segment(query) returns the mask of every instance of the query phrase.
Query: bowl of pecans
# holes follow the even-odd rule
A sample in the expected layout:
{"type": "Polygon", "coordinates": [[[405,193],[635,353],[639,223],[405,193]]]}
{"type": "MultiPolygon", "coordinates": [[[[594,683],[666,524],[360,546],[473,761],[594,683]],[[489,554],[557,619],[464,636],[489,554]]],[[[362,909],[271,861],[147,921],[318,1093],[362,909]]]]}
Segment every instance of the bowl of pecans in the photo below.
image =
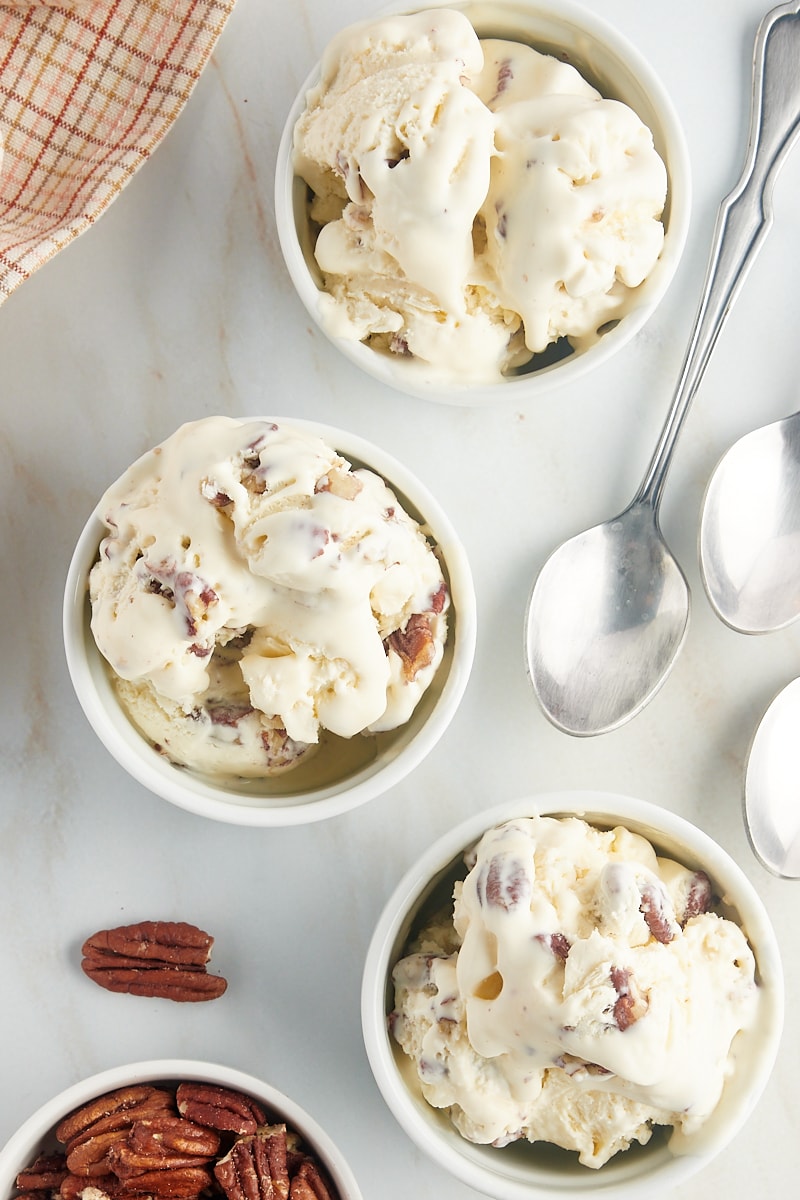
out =
{"type": "Polygon", "coordinates": [[[125,1065],[99,1073],[64,1090],[27,1119],[0,1152],[0,1189],[6,1198],[25,1197],[35,1200],[141,1200],[196,1200],[213,1192],[226,1200],[247,1200],[249,1182],[254,1179],[259,1195],[279,1195],[287,1200],[362,1200],[362,1194],[343,1156],[310,1115],[270,1085],[232,1068],[191,1060],[158,1060],[125,1065]]]}

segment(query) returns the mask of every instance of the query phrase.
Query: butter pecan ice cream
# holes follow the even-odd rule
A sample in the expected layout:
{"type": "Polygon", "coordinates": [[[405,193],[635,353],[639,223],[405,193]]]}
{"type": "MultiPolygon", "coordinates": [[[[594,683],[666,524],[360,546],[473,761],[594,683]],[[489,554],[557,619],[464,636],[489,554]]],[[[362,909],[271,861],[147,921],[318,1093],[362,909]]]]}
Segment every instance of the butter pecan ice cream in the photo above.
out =
{"type": "Polygon", "coordinates": [[[395,1002],[389,1023],[395,1039],[414,1063],[423,1095],[431,1105],[444,1111],[467,1140],[502,1147],[514,1141],[548,1142],[577,1153],[584,1166],[597,1168],[634,1142],[647,1143],[656,1125],[672,1126],[689,1135],[701,1127],[716,1107],[736,1059],[736,1034],[756,1023],[759,1001],[753,952],[740,926],[720,914],[709,877],[658,856],[647,840],[621,827],[601,831],[577,817],[535,817],[514,819],[488,831],[467,858],[468,875],[454,888],[454,906],[426,928],[394,969],[395,1002]]]}
{"type": "Polygon", "coordinates": [[[314,751],[324,730],[343,738],[393,729],[406,722],[437,671],[447,637],[448,590],[435,548],[383,479],[365,468],[356,468],[307,429],[264,421],[243,421],[217,416],[187,424],[136,463],[105,493],[98,511],[108,530],[90,576],[91,628],[98,647],[110,665],[119,697],[135,725],[172,760],[205,774],[251,778],[272,775],[294,767],[314,751]]]}
{"type": "Polygon", "coordinates": [[[650,131],[628,105],[602,96],[572,65],[517,41],[479,37],[464,12],[439,8],[360,22],[336,35],[322,59],[320,81],[310,91],[294,132],[294,168],[310,190],[310,219],[318,232],[314,252],[324,286],[318,310],[329,333],[423,365],[432,378],[491,384],[559,344],[557,356],[592,344],[636,302],[636,290],[654,269],[663,248],[667,173],[650,131]]]}

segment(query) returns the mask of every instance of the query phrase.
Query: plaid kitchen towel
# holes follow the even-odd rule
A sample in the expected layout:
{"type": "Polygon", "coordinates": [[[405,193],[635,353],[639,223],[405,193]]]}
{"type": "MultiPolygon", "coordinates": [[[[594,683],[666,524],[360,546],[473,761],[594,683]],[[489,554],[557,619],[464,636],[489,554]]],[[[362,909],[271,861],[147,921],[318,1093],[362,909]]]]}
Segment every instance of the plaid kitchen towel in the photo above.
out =
{"type": "Polygon", "coordinates": [[[57,1],[11,0],[0,7],[0,303],[49,258],[92,225],[147,159],[182,110],[234,6],[235,0],[69,0],[57,1]]]}

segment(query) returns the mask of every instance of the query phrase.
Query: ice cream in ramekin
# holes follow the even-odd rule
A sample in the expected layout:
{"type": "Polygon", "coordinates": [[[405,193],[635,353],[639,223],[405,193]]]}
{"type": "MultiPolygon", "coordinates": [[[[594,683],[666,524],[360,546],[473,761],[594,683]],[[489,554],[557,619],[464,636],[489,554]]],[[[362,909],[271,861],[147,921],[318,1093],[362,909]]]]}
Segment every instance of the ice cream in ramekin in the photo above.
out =
{"type": "Polygon", "coordinates": [[[469,404],[532,395],[597,363],[639,329],[668,284],[685,240],[689,205],[688,161],[681,132],[668,98],[649,68],[616,32],[578,8],[515,2],[486,6],[469,2],[410,9],[398,6],[336,34],[290,113],[279,156],[275,203],[284,256],[303,301],[336,346],[366,370],[400,389],[442,401],[469,404]]]}
{"type": "Polygon", "coordinates": [[[65,598],[65,635],[72,680],[90,721],[115,756],[140,782],[184,807],[226,820],[256,824],[292,823],[318,819],[362,802],[400,779],[437,742],[463,694],[475,648],[474,593],[463,549],[447,518],[428,491],[399,463],[354,435],[299,420],[211,418],[188,423],[136,462],[102,497],[73,557],[65,598]]]}
{"type": "Polygon", "coordinates": [[[776,1055],[783,1019],[782,973],[774,933],[754,888],[731,859],[696,827],[668,812],[626,797],[589,793],[554,793],[480,813],[438,841],[406,875],[384,909],[368,952],[362,995],[363,1032],[375,1078],[392,1111],[412,1138],[463,1182],[500,1200],[607,1190],[619,1196],[650,1195],[681,1182],[721,1150],[746,1119],[767,1082],[776,1055]]]}

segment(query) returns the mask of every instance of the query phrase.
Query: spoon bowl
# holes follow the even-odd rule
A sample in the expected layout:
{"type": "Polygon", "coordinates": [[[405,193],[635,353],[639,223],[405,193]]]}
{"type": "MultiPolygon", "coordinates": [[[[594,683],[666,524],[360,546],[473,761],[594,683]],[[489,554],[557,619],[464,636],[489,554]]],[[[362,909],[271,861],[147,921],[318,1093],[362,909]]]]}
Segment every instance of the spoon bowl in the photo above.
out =
{"type": "Polygon", "coordinates": [[[800,131],[800,77],[795,69],[800,47],[800,0],[794,0],[768,12],[759,26],[754,47],[751,116],[747,153],[740,180],[720,205],[703,289],[680,375],[656,449],[634,500],[622,514],[562,545],[545,564],[535,582],[528,605],[526,643],[530,679],[546,716],[565,732],[587,735],[610,731],[638,713],[659,689],[686,637],[690,604],[688,587],[659,530],[658,513],[664,483],[678,437],[722,327],[772,223],[771,196],[776,175],[800,131]]]}
{"type": "Polygon", "coordinates": [[[596,526],[565,542],[548,560],[538,578],[528,607],[527,656],[532,682],[553,723],[564,731],[578,736],[610,731],[624,723],[645,705],[662,684],[686,635],[689,617],[689,590],[683,573],[660,534],[652,506],[636,502],[613,520],[596,526]]]}
{"type": "Polygon", "coordinates": [[[800,722],[800,679],[796,679],[782,690],[771,703],[757,728],[749,754],[745,778],[745,823],[753,851],[765,868],[780,878],[800,880],[800,787],[800,739],[796,736],[800,722]]]}
{"type": "Polygon", "coordinates": [[[766,633],[784,628],[800,616],[800,412],[746,434],[729,449],[719,462],[706,489],[700,528],[700,561],[702,578],[709,600],[719,617],[735,631],[750,634],[766,633]]]}

